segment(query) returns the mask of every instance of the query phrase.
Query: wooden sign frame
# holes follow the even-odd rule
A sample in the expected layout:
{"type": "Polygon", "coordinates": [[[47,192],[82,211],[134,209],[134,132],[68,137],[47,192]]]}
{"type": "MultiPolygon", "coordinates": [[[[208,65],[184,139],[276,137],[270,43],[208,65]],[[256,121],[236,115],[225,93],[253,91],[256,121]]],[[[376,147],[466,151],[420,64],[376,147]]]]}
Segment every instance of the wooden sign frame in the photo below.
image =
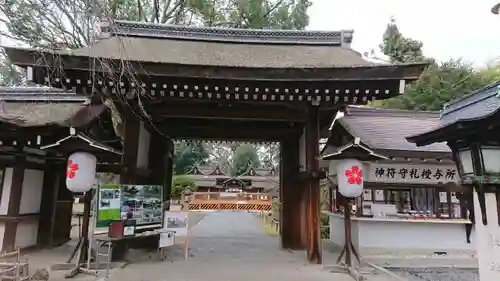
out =
{"type": "Polygon", "coordinates": [[[171,211],[165,210],[163,216],[163,225],[162,229],[165,231],[171,231],[175,232],[174,240],[174,244],[182,244],[184,247],[184,258],[187,259],[188,257],[188,247],[189,241],[188,237],[189,227],[189,212],[177,211],[171,211]]]}

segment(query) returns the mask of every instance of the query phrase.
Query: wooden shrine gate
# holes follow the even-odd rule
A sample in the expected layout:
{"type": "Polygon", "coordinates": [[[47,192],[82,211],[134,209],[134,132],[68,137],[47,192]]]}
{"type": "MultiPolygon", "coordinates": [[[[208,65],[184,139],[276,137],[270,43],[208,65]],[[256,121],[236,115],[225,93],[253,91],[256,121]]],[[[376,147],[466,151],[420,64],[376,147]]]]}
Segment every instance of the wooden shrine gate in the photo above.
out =
{"type": "Polygon", "coordinates": [[[27,79],[37,84],[60,88],[71,89],[76,93],[95,97],[95,104],[104,100],[117,116],[112,120],[120,123],[115,127],[124,146],[119,167],[121,184],[160,184],[164,186],[165,201],[169,200],[172,176],[172,138],[208,140],[222,140],[281,143],[280,186],[280,198],[282,205],[282,216],[280,220],[282,247],[289,249],[306,249],[310,263],[322,263],[320,228],[320,195],[319,180],[323,176],[318,165],[319,138],[328,136],[328,129],[339,107],[349,104],[363,105],[372,100],[389,98],[401,94],[407,83],[419,77],[427,64],[379,65],[364,60],[361,55],[350,48],[353,31],[317,32],[313,31],[251,30],[158,25],[137,22],[103,21],[100,38],[87,47],[74,50],[41,50],[5,47],[6,54],[13,63],[27,69],[27,79]]]}

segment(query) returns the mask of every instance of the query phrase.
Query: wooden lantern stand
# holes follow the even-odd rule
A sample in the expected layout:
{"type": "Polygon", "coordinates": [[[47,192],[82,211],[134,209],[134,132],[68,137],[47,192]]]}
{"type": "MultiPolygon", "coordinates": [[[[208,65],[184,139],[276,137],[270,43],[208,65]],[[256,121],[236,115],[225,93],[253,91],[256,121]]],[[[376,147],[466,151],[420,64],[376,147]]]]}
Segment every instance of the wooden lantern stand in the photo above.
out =
{"type": "Polygon", "coordinates": [[[96,276],[96,270],[90,270],[90,260],[91,258],[90,253],[89,240],[90,218],[92,195],[92,189],[91,191],[86,192],[84,198],[84,206],[81,233],[79,240],[76,246],[66,264],[70,264],[76,255],[75,267],[67,273],[65,274],[65,278],[71,278],[75,276],[80,273],[82,273],[96,276]]]}
{"type": "Polygon", "coordinates": [[[363,280],[362,276],[354,270],[354,267],[352,261],[352,255],[354,255],[359,266],[361,264],[361,260],[357,251],[352,243],[351,234],[351,204],[347,198],[344,198],[344,204],[343,202],[344,210],[344,219],[345,237],[345,241],[344,246],[336,262],[337,264],[344,264],[344,269],[356,280],[363,280]],[[345,256],[345,261],[342,263],[342,260],[345,256]]]}
{"type": "MultiPolygon", "coordinates": [[[[337,264],[342,264],[341,272],[346,272],[356,280],[360,281],[364,279],[360,272],[352,262],[352,255],[354,255],[356,259],[358,267],[361,265],[361,259],[352,242],[351,237],[351,206],[350,199],[342,195],[343,201],[344,212],[345,244],[337,260],[337,264]],[[345,255],[344,263],[341,262],[345,255]]],[[[388,159],[387,157],[376,153],[361,143],[361,139],[357,137],[351,142],[341,147],[335,152],[323,156],[320,158],[327,161],[336,160],[346,160],[350,159],[358,163],[351,163],[348,165],[355,165],[351,168],[357,167],[358,171],[363,164],[358,161],[371,161],[375,160],[388,159]]],[[[336,167],[333,169],[344,169],[347,167],[340,166],[342,163],[336,163],[336,167]]],[[[350,193],[349,197],[353,196],[357,197],[362,195],[362,189],[360,194],[350,193]]],[[[337,187],[340,193],[340,182],[337,182],[337,187]]],[[[363,179],[361,177],[361,181],[356,184],[362,184],[363,179]]],[[[337,172],[331,174],[337,176],[337,172]]],[[[357,175],[362,177],[362,173],[357,175]]]]}
{"type": "Polygon", "coordinates": [[[92,190],[85,192],[84,199],[84,206],[82,224],[80,231],[79,239],[77,245],[76,245],[66,263],[59,264],[55,264],[51,267],[62,269],[65,270],[70,269],[64,276],[66,278],[72,278],[81,273],[97,276],[97,270],[90,270],[90,260],[91,258],[89,241],[90,218],[92,195],[92,190]]]}
{"type": "MultiPolygon", "coordinates": [[[[91,253],[91,248],[89,245],[89,231],[91,223],[90,217],[93,194],[92,189],[85,193],[84,200],[84,206],[81,232],[78,243],[66,263],[53,265],[53,269],[55,266],[61,270],[71,269],[65,276],[65,278],[71,278],[75,276],[79,273],[91,274],[92,275],[97,276],[97,268],[93,270],[90,269],[91,253]],[[74,265],[70,263],[75,259],[74,265]]],[[[65,155],[70,155],[75,152],[88,152],[100,158],[105,155],[121,155],[121,152],[111,147],[94,140],[83,134],[77,132],[75,128],[71,127],[69,129],[69,135],[51,144],[39,147],[43,150],[57,149],[57,151],[65,155]]]]}

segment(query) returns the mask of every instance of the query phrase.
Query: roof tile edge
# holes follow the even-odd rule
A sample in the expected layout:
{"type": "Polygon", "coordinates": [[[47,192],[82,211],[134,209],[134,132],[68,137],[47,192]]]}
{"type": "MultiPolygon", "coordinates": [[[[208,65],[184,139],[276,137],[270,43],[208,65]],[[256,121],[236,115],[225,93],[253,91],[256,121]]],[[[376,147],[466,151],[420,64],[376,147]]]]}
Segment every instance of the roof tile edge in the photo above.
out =
{"type": "Polygon", "coordinates": [[[495,88],[500,89],[500,81],[497,81],[486,86],[475,90],[470,93],[465,95],[461,97],[448,102],[443,104],[442,116],[449,114],[453,112],[469,106],[476,103],[488,98],[492,95],[497,95],[498,93],[489,92],[490,89],[495,88]],[[477,97],[482,94],[486,95],[482,97],[477,97]],[[478,98],[475,101],[474,98],[478,98]]]}
{"type": "Polygon", "coordinates": [[[353,39],[354,30],[328,31],[285,30],[255,29],[222,28],[218,27],[204,27],[177,25],[161,24],[155,24],[139,22],[107,19],[102,19],[100,25],[99,39],[103,39],[108,38],[114,35],[121,36],[142,37],[164,39],[172,39],[198,41],[205,41],[233,43],[270,44],[293,45],[324,45],[349,47],[353,39]]]}
{"type": "Polygon", "coordinates": [[[424,111],[406,110],[398,109],[382,108],[370,107],[354,106],[350,105],[346,107],[346,116],[380,116],[397,117],[418,118],[416,117],[429,118],[434,118],[438,120],[440,112],[438,111],[424,111]]]}

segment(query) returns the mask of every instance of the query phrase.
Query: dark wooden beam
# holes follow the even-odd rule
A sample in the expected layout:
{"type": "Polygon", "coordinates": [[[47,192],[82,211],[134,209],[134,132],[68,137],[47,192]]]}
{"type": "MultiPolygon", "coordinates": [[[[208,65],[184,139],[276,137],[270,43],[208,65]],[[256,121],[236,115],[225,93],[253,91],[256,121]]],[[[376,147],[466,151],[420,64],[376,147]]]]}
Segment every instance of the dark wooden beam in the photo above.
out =
{"type": "Polygon", "coordinates": [[[16,164],[13,168],[10,190],[8,202],[7,215],[10,219],[5,220],[5,230],[3,239],[2,250],[6,252],[11,252],[15,250],[15,243],[18,224],[18,220],[14,218],[19,215],[24,177],[24,166],[25,161],[24,157],[16,157],[16,164]]]}
{"type": "Polygon", "coordinates": [[[162,132],[172,138],[198,139],[203,140],[216,140],[247,141],[278,141],[286,136],[297,132],[297,128],[278,128],[268,127],[258,128],[241,126],[243,127],[229,126],[207,126],[203,125],[195,126],[182,126],[174,124],[170,124],[168,125],[161,125],[156,127],[162,131],[162,132]]]}
{"type": "Polygon", "coordinates": [[[229,104],[205,104],[196,106],[190,105],[166,104],[158,104],[154,106],[150,106],[146,111],[156,119],[156,117],[163,118],[191,118],[214,119],[247,120],[266,121],[268,120],[275,121],[303,122],[306,115],[304,111],[296,110],[284,107],[260,106],[237,106],[229,104]]]}

